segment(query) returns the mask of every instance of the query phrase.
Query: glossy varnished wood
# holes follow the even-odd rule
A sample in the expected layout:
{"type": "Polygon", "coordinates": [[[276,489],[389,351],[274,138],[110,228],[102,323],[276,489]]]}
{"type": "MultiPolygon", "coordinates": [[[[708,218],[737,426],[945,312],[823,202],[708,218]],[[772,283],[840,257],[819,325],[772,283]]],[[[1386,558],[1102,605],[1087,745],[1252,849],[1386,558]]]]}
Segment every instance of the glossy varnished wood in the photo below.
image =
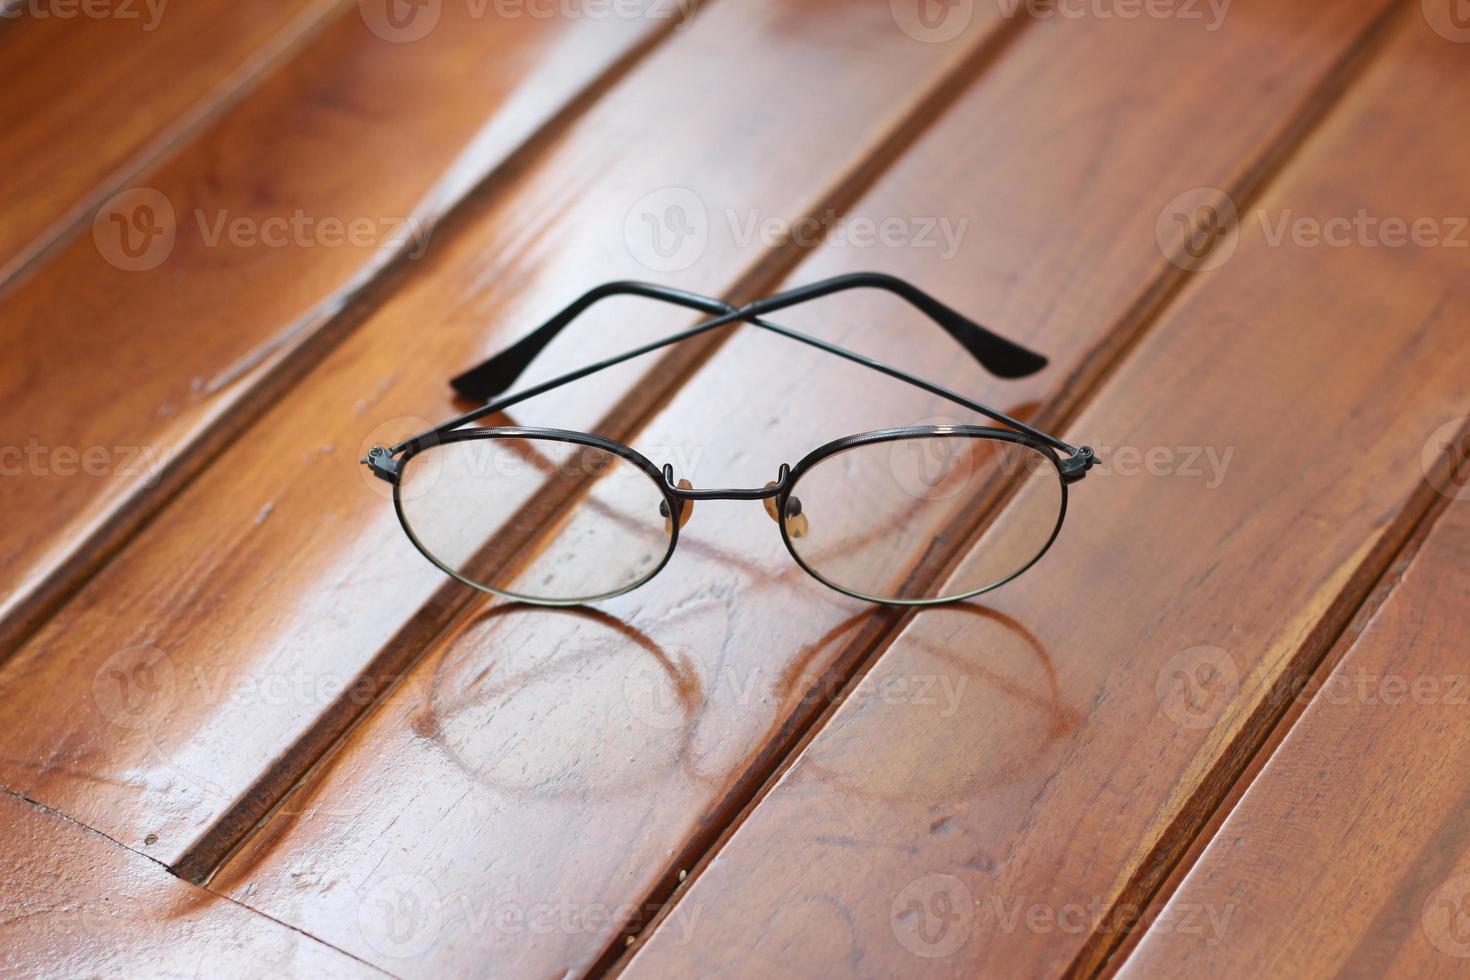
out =
{"type": "MultiPolygon", "coordinates": [[[[922,612],[701,870],[628,966],[631,977],[744,972],[802,976],[835,968],[860,975],[1048,975],[1095,969],[1260,740],[1279,710],[1278,686],[1307,674],[1427,504],[1420,457],[1428,435],[1464,411],[1463,320],[1470,306],[1463,256],[1451,248],[1316,248],[1269,243],[1260,215],[1391,215],[1453,215],[1464,183],[1452,161],[1465,151],[1470,89],[1461,51],[1413,15],[1317,133],[1250,209],[1228,262],[1189,285],[1070,427],[1071,438],[1098,446],[1116,467],[1078,486],[1063,538],[1039,566],[977,607],[922,612]],[[891,696],[891,681],[964,693],[958,700],[891,696]],[[1157,448],[1156,462],[1125,475],[1123,453],[1157,448]],[[1217,482],[1196,446],[1232,453],[1217,482]],[[700,915],[692,942],[680,921],[700,915]]],[[[1187,187],[1163,182],[1154,190],[1159,208],[1187,187]]]]}
{"type": "Polygon", "coordinates": [[[22,10],[0,21],[0,64],[5,65],[6,97],[0,101],[0,173],[0,285],[172,143],[188,137],[192,127],[253,85],[327,18],[339,15],[347,5],[337,0],[278,0],[249,4],[205,0],[191,3],[40,5],[41,16],[22,10]]]}
{"type": "MultiPolygon", "coordinates": [[[[715,292],[735,289],[774,252],[758,239],[743,245],[717,210],[750,201],[763,215],[791,219],[826,207],[979,49],[994,23],[983,21],[947,44],[920,44],[896,29],[886,3],[830,4],[717,4],[645,61],[517,179],[478,200],[453,239],[414,268],[404,287],[230,448],[5,666],[0,779],[80,819],[193,874],[207,870],[289,785],[466,595],[414,552],[399,528],[383,486],[363,473],[357,462],[367,444],[415,431],[455,410],[444,379],[549,314],[598,279],[653,275],[635,259],[625,235],[626,218],[646,196],[680,185],[709,203],[711,233],[699,261],[679,277],[680,284],[715,292]],[[37,714],[29,691],[99,709],[37,714]],[[841,69],[859,55],[875,57],[883,72],[849,76],[841,69]],[[743,76],[740,84],[703,87],[710,73],[743,76]],[[701,166],[715,152],[722,167],[701,166]]],[[[585,322],[537,371],[583,361],[681,323],[685,317],[616,304],[585,322]]],[[[538,406],[542,422],[593,427],[648,366],[639,365],[538,406]]],[[[643,397],[678,375],[656,369],[643,397]]]]}
{"type": "Polygon", "coordinates": [[[200,976],[240,978],[294,976],[383,976],[378,971],[315,940],[225,898],[179,880],[159,865],[57,814],[8,793],[0,792],[0,972],[7,976],[200,976]]]}
{"type": "MultiPolygon", "coordinates": [[[[672,564],[655,581],[588,614],[492,606],[438,644],[213,880],[215,886],[351,949],[364,948],[343,882],[384,878],[410,880],[440,910],[396,971],[427,974],[488,959],[502,970],[561,969],[593,961],[664,896],[662,890],[752,791],[857,654],[890,619],[826,590],[794,567],[765,511],[754,502],[697,503],[672,564]],[[565,906],[575,922],[531,943],[515,916],[565,906]]],[[[872,249],[826,245],[797,269],[796,282],[872,266],[912,277],[954,304],[1055,357],[1046,373],[1022,384],[990,381],[938,331],[892,301],[866,294],[782,314],[783,321],[1028,414],[1065,398],[1062,386],[1137,327],[1136,310],[1178,273],[1159,252],[1153,210],[1139,207],[1162,184],[1247,186],[1382,7],[1366,3],[1339,9],[1328,30],[1314,5],[1257,6],[1221,38],[1181,23],[1050,22],[1028,30],[847,214],[849,222],[942,217],[959,236],[952,254],[938,229],[932,246],[872,249]],[[1222,112],[1201,122],[1190,103],[1152,97],[1181,80],[1222,112]],[[1109,93],[1096,118],[1074,98],[1080,90],[1109,93]],[[1241,89],[1238,67],[1249,60],[1261,74],[1258,88],[1241,89]]],[[[736,336],[631,442],[700,486],[759,486],[811,447],[854,431],[956,414],[959,410],[764,333],[736,336]]],[[[678,906],[666,926],[697,949],[707,928],[698,905],[678,906]]],[[[512,413],[522,423],[563,420],[532,403],[512,413]]]]}
{"type": "Polygon", "coordinates": [[[1329,676],[1302,691],[1311,702],[1120,970],[1119,976],[1244,975],[1449,977],[1464,975],[1470,953],[1466,896],[1470,894],[1470,829],[1465,826],[1470,779],[1461,760],[1470,731],[1470,686],[1463,655],[1470,587],[1470,505],[1451,504],[1368,627],[1329,676]]]}
{"type": "Polygon", "coordinates": [[[435,222],[471,185],[491,172],[638,43],[672,27],[665,18],[496,17],[497,5],[450,3],[426,36],[406,41],[368,23],[366,3],[337,19],[240,103],[100,209],[92,227],[0,300],[0,431],[4,431],[0,548],[8,572],[0,599],[0,656],[200,461],[241,422],[247,407],[264,400],[306,362],[305,352],[369,278],[391,260],[414,261],[433,240],[435,222]]]}

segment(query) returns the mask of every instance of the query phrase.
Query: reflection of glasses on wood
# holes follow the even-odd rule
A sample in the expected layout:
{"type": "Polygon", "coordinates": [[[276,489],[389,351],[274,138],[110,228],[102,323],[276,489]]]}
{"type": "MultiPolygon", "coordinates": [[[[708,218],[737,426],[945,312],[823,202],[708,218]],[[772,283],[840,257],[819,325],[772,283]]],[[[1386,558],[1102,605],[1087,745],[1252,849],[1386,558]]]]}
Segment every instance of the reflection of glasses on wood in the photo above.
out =
{"type": "Polygon", "coordinates": [[[516,344],[452,380],[456,391],[487,404],[390,447],[376,446],[363,460],[373,474],[393,485],[396,513],[413,544],[437,567],[475,588],[530,602],[567,605],[611,597],[646,583],[666,565],[698,500],[761,500],[796,562],[819,581],[847,595],[879,603],[923,605],[967,599],[1008,582],[1034,564],[1055,540],[1065,515],[1068,488],[1098,462],[1094,454],[933,383],[764,319],[768,313],[859,286],[888,290],[923,311],[996,376],[1018,379],[1043,369],[1046,359],[983,328],[901,279],[868,272],[836,277],[737,307],[716,299],[645,283],[613,282],[593,289],[516,344]],[[761,488],[699,489],[623,444],[592,434],[545,428],[465,426],[534,396],[649,352],[740,321],[868,367],[970,409],[1006,426],[935,425],[885,429],[842,438],[815,449],[761,488]],[[503,394],[562,329],[595,302],[616,295],[636,295],[697,309],[716,317],[673,335],[508,395],[503,394]]]}

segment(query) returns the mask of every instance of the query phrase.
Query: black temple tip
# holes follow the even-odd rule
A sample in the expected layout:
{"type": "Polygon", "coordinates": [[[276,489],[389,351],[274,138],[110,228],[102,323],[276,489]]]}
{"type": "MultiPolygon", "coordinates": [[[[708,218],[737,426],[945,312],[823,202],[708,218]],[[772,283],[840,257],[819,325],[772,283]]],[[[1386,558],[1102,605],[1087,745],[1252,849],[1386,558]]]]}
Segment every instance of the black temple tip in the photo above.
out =
{"type": "Polygon", "coordinates": [[[506,390],[520,373],[520,369],[502,362],[496,357],[463,373],[450,380],[451,387],[463,397],[480,402],[488,402],[506,390]]]}
{"type": "Polygon", "coordinates": [[[976,353],[977,357],[986,368],[999,377],[1006,379],[1016,379],[1031,376],[1043,370],[1049,363],[1046,357],[1007,341],[1003,341],[999,344],[992,345],[984,354],[976,353]]]}
{"type": "Polygon", "coordinates": [[[1044,369],[1049,362],[1046,357],[1001,336],[957,313],[946,308],[944,316],[935,318],[988,370],[1002,379],[1014,379],[1030,376],[1044,369]]]}

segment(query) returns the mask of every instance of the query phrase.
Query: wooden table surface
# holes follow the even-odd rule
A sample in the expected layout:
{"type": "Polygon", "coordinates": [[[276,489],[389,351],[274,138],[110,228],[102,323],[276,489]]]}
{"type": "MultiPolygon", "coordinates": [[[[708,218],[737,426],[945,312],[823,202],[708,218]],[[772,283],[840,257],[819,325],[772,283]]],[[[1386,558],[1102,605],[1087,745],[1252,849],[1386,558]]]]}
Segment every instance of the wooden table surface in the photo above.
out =
{"type": "MultiPolygon", "coordinates": [[[[1470,667],[1470,11],[1461,0],[1184,0],[1160,4],[967,0],[278,0],[136,4],[26,0],[0,18],[8,97],[0,105],[0,508],[0,972],[22,975],[771,976],[1470,976],[1470,667]],[[601,281],[633,277],[743,301],[837,273],[896,273],[1051,360],[1027,380],[996,381],[895,299],[849,294],[789,311],[787,323],[974,395],[1101,452],[1104,464],[1074,490],[1061,539],[1030,573],[980,600],[911,614],[849,600],[803,574],[756,503],[702,502],[662,576],[596,608],[534,609],[464,589],[417,555],[360,455],[464,410],[445,382],[601,281]]],[[[696,486],[759,486],[814,446],[852,432],[954,416],[948,404],[748,327],[707,336],[515,407],[513,423],[598,431],[692,474],[696,486]]],[[[601,304],[551,346],[527,379],[540,380],[693,323],[685,314],[631,299],[601,304]]],[[[957,568],[979,552],[944,541],[957,568]]]]}

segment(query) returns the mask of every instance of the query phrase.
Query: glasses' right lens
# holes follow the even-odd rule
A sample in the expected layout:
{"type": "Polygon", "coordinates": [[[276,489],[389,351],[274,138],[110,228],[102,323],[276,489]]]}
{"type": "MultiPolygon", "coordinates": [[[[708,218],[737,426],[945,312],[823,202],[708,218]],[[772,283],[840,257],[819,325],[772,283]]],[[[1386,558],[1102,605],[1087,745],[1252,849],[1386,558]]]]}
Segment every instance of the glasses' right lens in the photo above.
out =
{"type": "Polygon", "coordinates": [[[792,489],[785,520],[791,549],[812,573],[841,589],[876,600],[904,602],[941,601],[975,594],[1004,582],[1029,566],[1048,547],[1063,514],[1063,486],[1059,469],[1048,454],[1025,443],[953,433],[860,444],[825,458],[802,474],[792,489]],[[1004,512],[954,573],[944,571],[944,557],[962,549],[991,507],[1004,504],[1004,512]],[[793,533],[793,520],[802,521],[802,534],[793,533]]]}
{"type": "Polygon", "coordinates": [[[407,459],[397,489],[404,524],[418,545],[435,563],[479,588],[526,599],[548,602],[583,602],[612,595],[642,584],[660,568],[672,547],[672,529],[664,516],[668,509],[662,489],[642,467],[602,448],[553,439],[521,437],[487,437],[438,444],[407,459]]]}

